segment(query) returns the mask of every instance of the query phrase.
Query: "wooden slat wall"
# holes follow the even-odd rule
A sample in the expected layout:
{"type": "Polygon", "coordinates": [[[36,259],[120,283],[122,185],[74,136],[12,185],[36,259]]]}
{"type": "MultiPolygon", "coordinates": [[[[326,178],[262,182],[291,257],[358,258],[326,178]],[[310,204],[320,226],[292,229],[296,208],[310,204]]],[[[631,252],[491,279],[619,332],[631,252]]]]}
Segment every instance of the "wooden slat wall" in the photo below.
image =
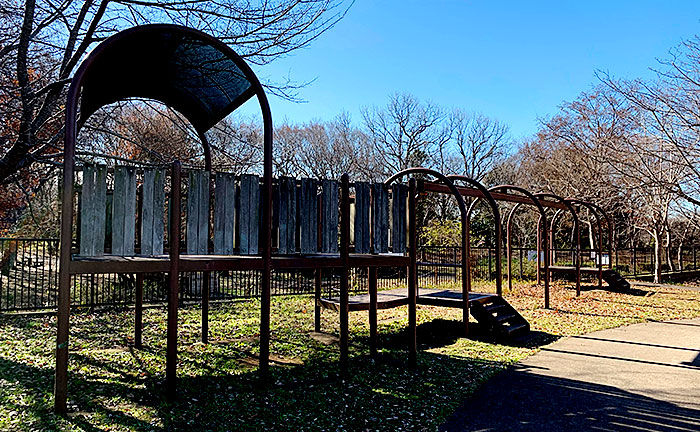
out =
{"type": "Polygon", "coordinates": [[[221,173],[217,173],[215,179],[214,229],[214,254],[232,255],[234,250],[234,236],[235,196],[236,188],[235,177],[233,174],[221,173]]]}
{"type": "Polygon", "coordinates": [[[372,244],[374,253],[388,253],[388,248],[389,213],[388,210],[388,188],[382,183],[374,183],[371,185],[372,195],[372,244]]]}
{"type": "Polygon", "coordinates": [[[142,196],[141,217],[141,255],[159,255],[163,254],[164,233],[164,218],[165,196],[164,184],[165,180],[165,174],[164,170],[158,169],[144,169],[142,196]]]}
{"type": "Polygon", "coordinates": [[[393,184],[392,189],[392,253],[406,253],[406,248],[407,226],[406,227],[407,207],[406,201],[408,193],[408,186],[401,184],[393,184]]]}
{"type": "Polygon", "coordinates": [[[83,170],[83,180],[81,204],[80,254],[84,256],[100,256],[104,254],[105,227],[106,219],[106,180],[107,168],[103,165],[97,165],[97,166],[86,164],[83,170]]]}
{"type": "Polygon", "coordinates": [[[322,208],[321,233],[321,253],[338,253],[338,217],[339,213],[338,198],[338,194],[339,186],[337,181],[329,180],[322,180],[322,200],[321,204],[322,208]]]}
{"type": "Polygon", "coordinates": [[[114,170],[114,185],[112,209],[112,255],[130,256],[134,254],[135,228],[136,198],[136,173],[134,167],[117,166],[114,170]]]}
{"type": "Polygon", "coordinates": [[[240,242],[239,251],[241,255],[250,255],[258,253],[259,228],[260,216],[260,190],[259,177],[255,175],[241,175],[240,196],[239,231],[240,242]]]}
{"type": "Polygon", "coordinates": [[[318,252],[318,180],[305,178],[301,180],[300,197],[299,201],[300,205],[300,250],[302,254],[309,254],[318,252]]]}
{"type": "Polygon", "coordinates": [[[293,254],[295,250],[296,217],[297,211],[297,201],[296,182],[294,178],[286,177],[279,177],[279,183],[277,201],[279,232],[278,254],[293,254]]]}
{"type": "Polygon", "coordinates": [[[196,170],[198,171],[190,171],[189,178],[187,200],[187,254],[208,254],[209,222],[209,185],[210,175],[208,171],[196,170]]]}
{"type": "Polygon", "coordinates": [[[370,184],[365,182],[356,182],[354,187],[355,191],[355,210],[354,231],[355,253],[370,253],[370,223],[369,219],[370,199],[370,184]]]}

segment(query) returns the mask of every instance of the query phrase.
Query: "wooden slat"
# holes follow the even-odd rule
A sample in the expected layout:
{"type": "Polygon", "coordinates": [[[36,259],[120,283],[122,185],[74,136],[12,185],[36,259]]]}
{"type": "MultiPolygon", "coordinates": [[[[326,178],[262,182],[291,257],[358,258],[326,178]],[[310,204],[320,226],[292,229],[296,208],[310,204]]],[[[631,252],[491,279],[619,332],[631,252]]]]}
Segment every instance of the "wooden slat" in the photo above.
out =
{"type": "Polygon", "coordinates": [[[106,216],[106,177],[107,171],[106,166],[102,165],[93,166],[91,165],[85,165],[83,172],[83,187],[81,203],[81,224],[80,255],[85,256],[100,256],[104,254],[104,248],[106,216]]]}
{"type": "Polygon", "coordinates": [[[94,239],[94,256],[100,256],[104,254],[104,249],[106,225],[106,189],[107,167],[104,165],[99,165],[96,167],[95,180],[94,211],[94,220],[93,229],[96,231],[94,239]]]}
{"type": "Polygon", "coordinates": [[[126,168],[122,166],[117,166],[114,170],[114,185],[112,205],[112,254],[117,255],[124,256],[124,228],[126,191],[126,168]]]}
{"type": "Polygon", "coordinates": [[[210,202],[210,172],[206,171],[200,171],[199,191],[198,224],[197,253],[202,254],[208,254],[209,232],[210,202]]]}
{"type": "Polygon", "coordinates": [[[134,254],[135,222],[136,186],[135,169],[131,167],[117,166],[114,171],[114,186],[112,208],[112,255],[126,256],[134,254]]]}
{"type": "Polygon", "coordinates": [[[239,252],[243,255],[258,254],[259,225],[260,195],[259,177],[254,175],[241,175],[240,200],[240,206],[239,225],[240,239],[239,252]]]}
{"type": "Polygon", "coordinates": [[[370,225],[369,220],[370,198],[370,187],[369,183],[363,182],[355,182],[355,216],[354,231],[355,253],[370,253],[370,225]]]}
{"type": "Polygon", "coordinates": [[[372,237],[373,251],[376,253],[384,253],[388,252],[388,188],[382,183],[373,183],[371,187],[372,193],[372,237]]]}
{"type": "Polygon", "coordinates": [[[154,187],[155,169],[144,169],[141,197],[141,226],[140,249],[141,255],[153,255],[153,237],[154,233],[153,229],[154,215],[154,187]]]}
{"type": "Polygon", "coordinates": [[[314,179],[310,179],[306,178],[301,180],[300,201],[300,250],[302,254],[316,253],[318,250],[318,181],[314,179]]]}
{"type": "Polygon", "coordinates": [[[187,254],[197,254],[198,220],[199,214],[198,209],[199,205],[199,185],[200,177],[197,171],[190,171],[188,178],[187,198],[186,229],[186,250],[187,254]]]}
{"type": "Polygon", "coordinates": [[[408,186],[401,184],[394,184],[392,187],[392,233],[391,237],[393,253],[406,253],[406,237],[407,233],[406,228],[406,200],[408,192],[408,186]]]}
{"type": "Polygon", "coordinates": [[[164,226],[163,220],[164,214],[164,174],[163,170],[150,168],[144,170],[142,190],[141,215],[141,255],[159,255],[163,253],[163,248],[164,226]]]}
{"type": "Polygon", "coordinates": [[[216,173],[214,215],[214,253],[229,255],[233,254],[235,195],[235,175],[224,173],[216,173]]]}
{"type": "Polygon", "coordinates": [[[164,253],[164,227],[165,189],[165,174],[164,170],[160,169],[155,171],[153,183],[153,206],[154,210],[153,217],[153,255],[159,255],[164,253]]]}
{"type": "Polygon", "coordinates": [[[215,178],[214,216],[214,254],[225,254],[224,245],[224,238],[225,234],[224,223],[226,215],[226,209],[225,202],[226,194],[225,190],[227,186],[226,175],[225,173],[216,173],[215,178]]]}
{"type": "Polygon", "coordinates": [[[321,253],[338,253],[338,216],[339,212],[338,201],[338,182],[331,180],[322,180],[322,204],[321,253]]]}
{"type": "Polygon", "coordinates": [[[288,177],[280,177],[278,191],[278,215],[279,233],[278,254],[293,254],[295,250],[296,216],[297,201],[296,190],[296,183],[295,179],[288,177]]]}
{"type": "Polygon", "coordinates": [[[209,172],[205,171],[193,171],[189,172],[189,179],[187,201],[187,247],[186,249],[188,254],[208,254],[208,246],[209,190],[209,172]]]}
{"type": "Polygon", "coordinates": [[[94,230],[91,224],[95,183],[95,170],[93,165],[85,164],[82,173],[83,180],[82,184],[80,217],[80,255],[85,256],[94,256],[93,248],[94,244],[93,240],[94,230]]]}

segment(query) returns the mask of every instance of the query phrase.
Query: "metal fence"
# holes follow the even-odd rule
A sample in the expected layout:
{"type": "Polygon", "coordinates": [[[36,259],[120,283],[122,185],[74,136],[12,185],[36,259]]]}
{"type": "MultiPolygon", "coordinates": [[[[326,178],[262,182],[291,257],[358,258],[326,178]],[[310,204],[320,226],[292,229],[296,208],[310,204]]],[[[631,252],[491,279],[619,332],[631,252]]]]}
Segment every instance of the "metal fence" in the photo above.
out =
{"type": "MultiPolygon", "coordinates": [[[[58,270],[58,239],[0,239],[0,311],[54,309],[57,304],[58,270]]],[[[134,274],[75,275],[72,280],[71,304],[75,307],[134,304],[136,279],[134,274]]],[[[457,247],[421,246],[418,255],[418,282],[420,287],[430,287],[448,284],[459,284],[461,277],[461,249],[457,247]]],[[[260,274],[256,271],[217,271],[210,274],[210,299],[225,300],[257,297],[260,293],[260,274]]],[[[653,247],[618,249],[614,255],[613,265],[624,277],[651,276],[654,268],[653,247]]],[[[314,270],[287,270],[272,272],[272,295],[311,294],[315,289],[314,270]]],[[[493,280],[495,276],[495,249],[472,246],[470,262],[473,280],[493,280]]],[[[511,264],[512,277],[527,280],[535,279],[537,250],[527,248],[513,248],[511,264]]],[[[167,274],[147,274],[144,278],[144,303],[167,302],[167,274]]],[[[182,273],[181,279],[180,301],[195,302],[201,299],[203,273],[182,273]]],[[[696,247],[687,247],[678,255],[674,250],[673,267],[664,262],[662,272],[699,270],[696,247]]],[[[378,270],[378,288],[383,289],[406,286],[406,271],[402,268],[383,268],[378,270]]],[[[322,292],[328,296],[338,295],[340,284],[340,270],[327,269],[322,272],[322,292]]],[[[352,269],[350,286],[351,292],[367,292],[367,269],[352,269]]],[[[554,253],[556,265],[573,265],[575,254],[572,249],[557,249],[554,253]]],[[[594,251],[584,250],[582,256],[582,266],[596,266],[599,259],[594,251]]],[[[609,257],[604,253],[602,262],[607,265],[609,257]]],[[[503,258],[503,273],[506,274],[506,262],[503,258]]]]}

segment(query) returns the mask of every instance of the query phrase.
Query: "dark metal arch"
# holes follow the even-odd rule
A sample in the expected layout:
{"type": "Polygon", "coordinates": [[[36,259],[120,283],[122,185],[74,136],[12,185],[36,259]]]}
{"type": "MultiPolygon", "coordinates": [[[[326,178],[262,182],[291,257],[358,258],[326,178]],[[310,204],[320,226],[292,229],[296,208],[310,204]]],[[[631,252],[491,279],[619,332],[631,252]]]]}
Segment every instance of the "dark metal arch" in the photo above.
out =
{"type": "MultiPolygon", "coordinates": [[[[540,217],[537,222],[539,231],[539,225],[543,222],[546,227],[546,212],[539,199],[532,193],[521,187],[513,185],[498,185],[489,189],[489,191],[501,191],[506,193],[510,190],[520,192],[531,200],[538,210],[540,217]]],[[[517,210],[521,207],[523,203],[516,203],[509,213],[507,220],[506,229],[507,268],[509,289],[512,290],[512,271],[511,267],[512,251],[512,241],[511,237],[513,216],[517,210]]],[[[545,231],[543,241],[544,249],[545,297],[545,308],[549,309],[549,274],[548,239],[545,231]]],[[[540,255],[538,251],[537,256],[537,273],[539,276],[540,268],[540,255]]],[[[541,241],[538,235],[537,242],[541,241]]],[[[539,250],[539,243],[537,248],[539,250]]]]}
{"type": "MultiPolygon", "coordinates": [[[[107,98],[97,98],[92,107],[88,107],[78,120],[78,103],[90,92],[84,92],[83,86],[88,73],[109,47],[113,46],[124,38],[137,36],[141,32],[164,32],[188,36],[225,54],[248,80],[250,87],[239,95],[233,102],[208,117],[204,111],[199,112],[202,116],[185,115],[202,139],[209,125],[217,122],[251,98],[257,96],[263,119],[263,138],[264,148],[262,206],[262,223],[269,227],[271,223],[272,169],[272,117],[268,100],[260,82],[246,62],[227,45],[215,38],[200,31],[177,25],[167,24],[153,24],[132,28],[115,34],[98,45],[81,64],[73,77],[67,94],[64,144],[63,197],[61,207],[61,228],[56,361],[56,395],[54,403],[55,412],[66,412],[68,348],[70,304],[70,274],[73,204],[73,183],[75,163],[75,145],[78,131],[88,116],[96,109],[114,101],[116,93],[107,98]]],[[[270,305],[271,245],[271,230],[264,230],[260,247],[263,260],[260,343],[260,373],[263,378],[267,375],[269,367],[270,305]]],[[[202,143],[205,153],[205,162],[210,159],[207,140],[204,136],[202,143]]],[[[148,95],[129,93],[116,100],[148,95]]],[[[166,101],[150,97],[171,106],[166,101]]]]}
{"type": "MultiPolygon", "coordinates": [[[[462,294],[464,303],[463,312],[463,322],[465,334],[468,334],[469,312],[469,297],[470,287],[469,259],[467,208],[464,199],[457,188],[449,177],[435,170],[422,167],[412,167],[403,170],[393,175],[383,183],[388,186],[395,181],[405,176],[413,174],[419,174],[430,175],[438,179],[448,187],[456,199],[460,210],[462,230],[462,243],[461,247],[462,253],[462,294]]],[[[416,249],[415,243],[411,249],[416,249]]],[[[415,242],[415,238],[410,241],[415,242]]],[[[415,269],[410,270],[415,272],[415,269]]]]}
{"type": "MultiPolygon", "coordinates": [[[[581,267],[580,263],[581,259],[580,235],[579,220],[577,212],[571,203],[562,197],[553,193],[541,192],[534,194],[537,198],[551,198],[565,205],[573,217],[574,223],[574,231],[576,235],[576,252],[575,256],[576,286],[576,290],[577,296],[580,295],[581,267]]],[[[552,218],[551,224],[553,225],[556,219],[557,215],[561,213],[561,209],[559,209],[552,218]]],[[[550,231],[549,235],[552,251],[553,249],[553,239],[554,237],[550,231]]]]}
{"type": "MultiPolygon", "coordinates": [[[[498,205],[488,189],[478,181],[462,175],[449,175],[448,178],[453,181],[458,180],[469,184],[476,189],[479,190],[486,199],[492,211],[494,217],[494,221],[496,250],[496,291],[498,296],[502,296],[502,230],[500,212],[498,205]]],[[[470,216],[475,204],[478,200],[478,198],[471,203],[467,213],[466,223],[467,227],[467,250],[470,254],[469,235],[470,216]]],[[[469,262],[468,267],[469,270],[469,262]]]]}

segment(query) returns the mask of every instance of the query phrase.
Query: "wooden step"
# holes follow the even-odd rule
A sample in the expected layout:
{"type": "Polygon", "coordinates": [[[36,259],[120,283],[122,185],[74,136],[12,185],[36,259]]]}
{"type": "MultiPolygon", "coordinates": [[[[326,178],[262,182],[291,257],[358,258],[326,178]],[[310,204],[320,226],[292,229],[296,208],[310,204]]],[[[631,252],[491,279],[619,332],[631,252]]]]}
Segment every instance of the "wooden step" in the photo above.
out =
{"type": "Polygon", "coordinates": [[[513,325],[507,327],[506,330],[509,336],[514,336],[519,333],[525,333],[529,331],[529,324],[527,323],[522,323],[520,324],[513,325]]]}
{"type": "Polygon", "coordinates": [[[516,318],[517,318],[517,315],[510,313],[512,314],[508,314],[500,315],[495,316],[496,321],[497,321],[500,323],[505,323],[510,321],[511,319],[516,318]]]}
{"type": "Polygon", "coordinates": [[[483,302],[475,302],[470,309],[472,316],[489,331],[500,337],[510,338],[523,335],[529,331],[529,324],[503,297],[494,296],[483,302]]]}
{"type": "Polygon", "coordinates": [[[507,306],[503,304],[497,303],[490,303],[485,306],[485,308],[488,312],[493,313],[497,313],[498,311],[507,310],[507,306]]]}

